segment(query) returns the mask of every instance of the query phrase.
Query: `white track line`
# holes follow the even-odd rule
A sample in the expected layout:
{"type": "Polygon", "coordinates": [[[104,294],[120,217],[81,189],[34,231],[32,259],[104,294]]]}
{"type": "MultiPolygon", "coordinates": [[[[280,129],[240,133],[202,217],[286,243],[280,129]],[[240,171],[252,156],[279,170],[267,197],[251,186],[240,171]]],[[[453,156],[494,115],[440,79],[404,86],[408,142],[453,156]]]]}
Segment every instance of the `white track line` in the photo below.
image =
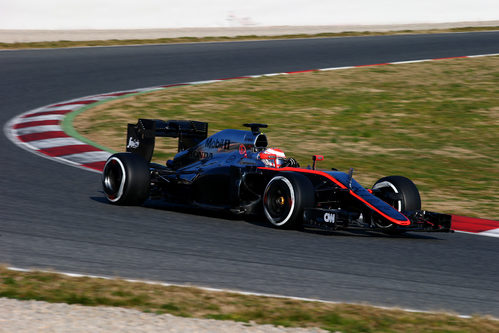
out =
{"type": "MultiPolygon", "coordinates": [[[[122,281],[133,283],[141,283],[168,287],[173,286],[177,287],[194,288],[211,292],[230,293],[253,296],[286,299],[309,302],[313,302],[331,304],[347,304],[367,306],[387,310],[400,310],[413,313],[426,313],[430,314],[443,313],[441,312],[435,312],[431,311],[396,307],[380,306],[362,303],[330,301],[321,299],[298,297],[274,294],[251,292],[230,289],[212,288],[193,285],[179,284],[147,280],[129,279],[122,279],[106,276],[81,274],[57,271],[53,271],[34,269],[28,269],[9,266],[11,267],[5,267],[9,270],[21,272],[34,272],[53,273],[71,277],[83,277],[99,279],[122,281]]],[[[473,316],[467,315],[459,315],[447,313],[446,314],[457,317],[469,319],[473,316]]],[[[499,319],[488,317],[498,321],[499,319]]]]}

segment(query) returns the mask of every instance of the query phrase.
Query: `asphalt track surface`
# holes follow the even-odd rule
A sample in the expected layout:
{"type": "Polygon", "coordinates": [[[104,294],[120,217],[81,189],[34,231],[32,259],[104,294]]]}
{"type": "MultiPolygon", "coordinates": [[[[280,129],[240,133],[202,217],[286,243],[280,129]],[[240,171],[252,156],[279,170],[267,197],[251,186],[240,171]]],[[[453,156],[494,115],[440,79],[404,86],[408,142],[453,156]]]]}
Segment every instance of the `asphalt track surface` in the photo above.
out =
{"type": "MultiPolygon", "coordinates": [[[[146,279],[296,296],[429,310],[449,310],[464,314],[489,314],[499,317],[499,239],[462,234],[417,234],[407,237],[389,237],[372,233],[345,233],[325,234],[318,232],[282,231],[267,227],[264,223],[173,211],[160,207],[116,207],[104,202],[99,175],[42,158],[21,149],[0,135],[1,166],[0,217],[0,262],[19,267],[51,269],[63,271],[146,279]]],[[[2,125],[17,114],[48,104],[92,94],[166,84],[247,75],[420,59],[451,57],[499,52],[499,32],[318,39],[144,46],[6,51],[0,52],[0,118],[2,125]]]]}

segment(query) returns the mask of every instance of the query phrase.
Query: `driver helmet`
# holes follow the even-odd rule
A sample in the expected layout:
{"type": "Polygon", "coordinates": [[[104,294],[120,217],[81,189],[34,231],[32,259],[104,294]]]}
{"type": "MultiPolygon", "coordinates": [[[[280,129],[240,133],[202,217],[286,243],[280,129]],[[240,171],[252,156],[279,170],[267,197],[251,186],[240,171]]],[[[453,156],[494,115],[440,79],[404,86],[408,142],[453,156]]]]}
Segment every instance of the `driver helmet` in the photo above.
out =
{"type": "Polygon", "coordinates": [[[274,167],[278,168],[282,167],[282,166],[286,159],[286,157],[283,151],[277,148],[268,148],[259,154],[260,161],[261,160],[266,166],[270,167],[274,167]]]}

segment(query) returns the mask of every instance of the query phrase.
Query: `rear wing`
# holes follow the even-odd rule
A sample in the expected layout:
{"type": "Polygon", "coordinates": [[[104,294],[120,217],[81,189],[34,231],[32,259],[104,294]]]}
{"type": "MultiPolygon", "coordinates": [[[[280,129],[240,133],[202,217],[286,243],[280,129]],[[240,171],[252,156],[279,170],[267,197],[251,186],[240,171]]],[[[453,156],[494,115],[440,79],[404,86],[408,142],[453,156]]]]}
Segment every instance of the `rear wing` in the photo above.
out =
{"type": "Polygon", "coordinates": [[[141,155],[148,163],[151,159],[154,151],[155,137],[168,137],[179,138],[178,143],[178,152],[191,148],[207,138],[208,127],[208,123],[188,120],[169,120],[167,121],[151,119],[139,119],[137,124],[128,124],[127,135],[126,151],[141,155]]]}

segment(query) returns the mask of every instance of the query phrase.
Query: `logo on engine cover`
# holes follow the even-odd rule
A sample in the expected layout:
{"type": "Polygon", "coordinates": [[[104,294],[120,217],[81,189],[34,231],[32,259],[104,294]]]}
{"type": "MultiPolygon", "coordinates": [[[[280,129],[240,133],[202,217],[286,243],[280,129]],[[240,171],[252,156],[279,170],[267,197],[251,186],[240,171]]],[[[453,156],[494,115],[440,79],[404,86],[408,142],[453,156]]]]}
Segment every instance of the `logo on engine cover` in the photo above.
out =
{"type": "Polygon", "coordinates": [[[324,222],[329,223],[333,223],[334,225],[335,221],[335,214],[325,212],[323,217],[324,221],[324,222]]]}
{"type": "Polygon", "coordinates": [[[128,148],[135,149],[139,147],[140,143],[140,141],[138,139],[136,140],[131,137],[130,136],[129,141],[127,147],[128,148]]]}

